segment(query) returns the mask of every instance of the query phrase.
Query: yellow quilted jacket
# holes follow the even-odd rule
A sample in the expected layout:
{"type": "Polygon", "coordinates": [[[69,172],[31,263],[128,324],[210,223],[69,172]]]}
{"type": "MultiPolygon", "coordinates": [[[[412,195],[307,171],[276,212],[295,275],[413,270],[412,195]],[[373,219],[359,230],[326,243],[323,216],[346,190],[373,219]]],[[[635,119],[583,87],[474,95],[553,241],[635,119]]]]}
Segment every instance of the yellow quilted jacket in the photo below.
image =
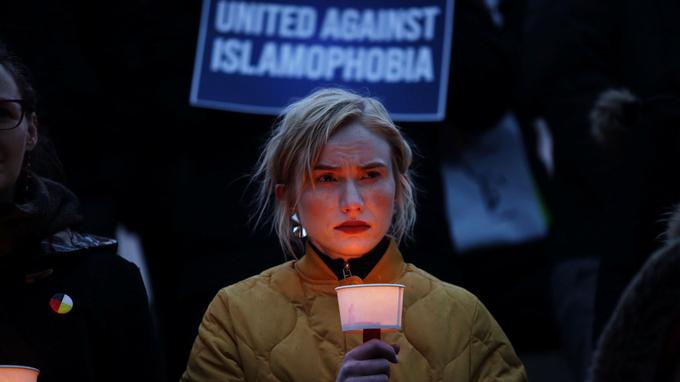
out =
{"type": "MultiPolygon", "coordinates": [[[[336,276],[309,246],[301,260],[287,262],[255,276],[220,290],[207,309],[191,352],[186,370],[180,381],[297,381],[334,381],[346,352],[361,344],[362,334],[345,334],[341,331],[335,288],[339,285],[336,276]]],[[[363,281],[367,283],[400,283],[405,285],[402,331],[382,334],[383,341],[400,344],[399,363],[391,365],[391,381],[415,382],[430,381],[527,381],[526,374],[508,339],[490,314],[475,296],[461,288],[443,282],[410,264],[406,264],[393,241],[385,254],[363,281]]]]}

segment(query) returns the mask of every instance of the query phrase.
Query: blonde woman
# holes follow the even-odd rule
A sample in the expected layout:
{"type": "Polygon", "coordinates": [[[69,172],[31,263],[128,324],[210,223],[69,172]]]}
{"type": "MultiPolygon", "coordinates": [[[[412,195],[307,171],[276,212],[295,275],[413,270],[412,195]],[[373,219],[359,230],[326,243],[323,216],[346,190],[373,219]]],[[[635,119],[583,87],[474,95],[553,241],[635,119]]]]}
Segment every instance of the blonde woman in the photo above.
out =
{"type": "Polygon", "coordinates": [[[411,149],[379,100],[338,89],[322,89],[289,106],[276,124],[259,161],[255,179],[260,180],[258,221],[270,220],[284,250],[294,255],[295,259],[221,290],[209,306],[201,324],[182,381],[526,381],[525,371],[504,333],[481,303],[467,291],[441,281],[403,260],[398,248],[400,241],[409,236],[415,221],[414,189],[409,171],[412,158],[411,149]],[[335,289],[349,273],[367,283],[398,283],[405,284],[403,330],[363,344],[361,334],[345,334],[341,331],[335,289]]]}

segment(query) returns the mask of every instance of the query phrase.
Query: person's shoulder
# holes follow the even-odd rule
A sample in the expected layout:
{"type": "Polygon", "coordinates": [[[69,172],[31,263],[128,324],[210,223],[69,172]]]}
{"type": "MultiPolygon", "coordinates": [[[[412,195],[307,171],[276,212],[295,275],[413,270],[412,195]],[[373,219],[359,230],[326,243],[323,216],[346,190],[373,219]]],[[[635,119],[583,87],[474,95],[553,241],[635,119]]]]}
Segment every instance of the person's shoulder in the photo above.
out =
{"type": "Polygon", "coordinates": [[[475,295],[464,288],[454,284],[441,280],[427,272],[410,263],[407,263],[405,272],[402,278],[405,283],[412,289],[418,299],[423,298],[430,297],[438,299],[445,299],[448,304],[467,312],[474,312],[480,303],[479,299],[475,295]]]}
{"type": "Polygon", "coordinates": [[[73,237],[78,237],[80,247],[70,252],[60,254],[66,257],[72,256],[81,258],[88,268],[96,270],[100,274],[105,275],[124,277],[122,276],[133,274],[141,274],[138,265],[121,256],[118,252],[118,242],[114,239],[87,233],[74,232],[73,237]]]}
{"type": "Polygon", "coordinates": [[[69,229],[65,229],[50,236],[41,241],[41,258],[48,263],[58,268],[77,270],[82,276],[82,272],[96,274],[98,278],[105,278],[109,275],[123,275],[117,278],[134,273],[140,273],[137,265],[118,255],[118,244],[115,239],[69,229]]]}
{"type": "Polygon", "coordinates": [[[110,299],[116,296],[126,296],[117,300],[122,303],[125,301],[145,304],[148,297],[140,269],[137,264],[126,259],[118,254],[118,243],[115,239],[70,229],[66,229],[47,238],[41,243],[44,262],[52,266],[69,284],[76,285],[88,289],[87,293],[96,294],[98,301],[108,301],[109,305],[114,306],[110,299]]]}
{"type": "Polygon", "coordinates": [[[222,288],[218,293],[217,297],[222,299],[231,298],[239,298],[239,296],[248,295],[266,290],[280,293],[299,284],[299,277],[294,270],[292,265],[294,261],[288,261],[265,270],[258,274],[222,288]]]}
{"type": "Polygon", "coordinates": [[[117,240],[110,238],[87,233],[80,232],[70,229],[65,229],[47,237],[41,241],[41,249],[44,254],[60,256],[80,254],[94,251],[108,253],[115,253],[117,246],[117,240]]]}
{"type": "Polygon", "coordinates": [[[115,239],[77,231],[70,229],[66,229],[50,236],[41,242],[41,251],[44,259],[57,266],[74,267],[84,267],[90,271],[103,275],[139,272],[138,266],[117,254],[118,244],[115,239]]]}
{"type": "Polygon", "coordinates": [[[212,300],[204,317],[204,324],[209,325],[215,325],[219,322],[230,322],[233,315],[240,317],[255,317],[261,315],[263,311],[275,312],[282,321],[284,317],[293,318],[290,314],[293,301],[298,301],[302,295],[299,278],[293,269],[292,265],[293,261],[288,262],[275,266],[264,271],[259,274],[240,281],[220,289],[212,300]]]}
{"type": "Polygon", "coordinates": [[[87,301],[92,304],[90,309],[95,312],[128,311],[129,315],[131,310],[147,306],[147,295],[141,273],[137,265],[118,255],[116,240],[72,230],[65,230],[43,241],[41,261],[45,266],[53,271],[54,283],[73,289],[74,294],[81,296],[80,301],[87,301]]]}

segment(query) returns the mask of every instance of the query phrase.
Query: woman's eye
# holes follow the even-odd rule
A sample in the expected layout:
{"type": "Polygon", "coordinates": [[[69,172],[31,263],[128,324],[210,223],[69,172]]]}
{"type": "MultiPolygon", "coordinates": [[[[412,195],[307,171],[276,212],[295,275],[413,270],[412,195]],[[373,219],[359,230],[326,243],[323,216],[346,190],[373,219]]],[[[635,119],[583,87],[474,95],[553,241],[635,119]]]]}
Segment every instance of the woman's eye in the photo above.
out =
{"type": "Polygon", "coordinates": [[[12,118],[12,112],[4,108],[0,107],[0,119],[7,120],[12,118]]]}
{"type": "Polygon", "coordinates": [[[377,178],[381,176],[381,173],[378,171],[369,171],[361,178],[366,179],[370,179],[377,178]]]}
{"type": "Polygon", "coordinates": [[[335,181],[335,179],[332,175],[328,174],[326,174],[319,176],[317,179],[318,182],[324,183],[331,182],[335,181]]]}

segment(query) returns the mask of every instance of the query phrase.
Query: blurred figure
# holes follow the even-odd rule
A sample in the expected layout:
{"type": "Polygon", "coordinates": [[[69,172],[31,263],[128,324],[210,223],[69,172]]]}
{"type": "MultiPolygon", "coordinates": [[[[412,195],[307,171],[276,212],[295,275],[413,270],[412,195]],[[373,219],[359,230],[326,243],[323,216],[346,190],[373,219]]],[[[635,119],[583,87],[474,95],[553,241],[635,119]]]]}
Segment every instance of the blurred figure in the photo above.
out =
{"type": "MultiPolygon", "coordinates": [[[[460,284],[482,299],[502,326],[518,352],[542,352],[556,349],[558,342],[550,302],[550,270],[552,259],[547,252],[545,235],[550,222],[541,196],[549,171],[539,157],[537,147],[541,138],[534,128],[529,112],[519,98],[518,87],[521,82],[520,61],[526,0],[464,0],[456,1],[451,67],[446,119],[440,126],[434,145],[416,139],[418,148],[425,153],[423,162],[429,163],[436,156],[437,171],[432,175],[422,163],[417,170],[424,192],[420,194],[419,216],[428,223],[416,227],[415,253],[420,249],[426,254],[418,257],[418,264],[441,279],[460,284]]],[[[411,128],[405,123],[409,137],[424,135],[426,128],[422,124],[411,128]]]]}
{"type": "Polygon", "coordinates": [[[35,93],[23,65],[4,48],[0,46],[0,289],[4,298],[0,301],[0,364],[20,365],[40,369],[40,382],[57,381],[159,381],[151,321],[145,292],[138,268],[116,255],[116,241],[74,230],[80,221],[77,197],[61,183],[63,175],[60,162],[51,146],[39,135],[35,93]]]}
{"type": "Polygon", "coordinates": [[[666,243],[660,250],[650,256],[625,290],[603,332],[595,352],[588,382],[611,382],[616,381],[639,382],[680,382],[680,303],[680,225],[680,209],[676,209],[666,234],[666,243]]]}
{"type": "Polygon", "coordinates": [[[680,196],[678,177],[668,176],[675,171],[678,146],[678,96],[680,92],[680,45],[676,42],[680,29],[680,3],[667,0],[642,1],[638,0],[606,1],[569,0],[560,2],[530,0],[527,12],[523,61],[523,95],[535,114],[545,119],[554,139],[555,174],[549,188],[548,197],[555,223],[550,251],[560,259],[553,275],[555,302],[558,319],[562,324],[562,339],[569,352],[575,376],[581,381],[587,368],[593,341],[600,333],[624,287],[649,254],[661,244],[657,239],[662,215],[680,196]],[[619,97],[615,107],[603,92],[626,88],[629,96],[619,97]],[[597,126],[596,139],[591,130],[591,112],[601,115],[592,118],[597,126]]]}
{"type": "Polygon", "coordinates": [[[398,246],[402,238],[408,237],[415,223],[414,188],[410,173],[412,150],[379,101],[339,89],[322,89],[287,107],[266,144],[255,175],[259,188],[258,221],[270,221],[283,250],[297,258],[221,290],[205,312],[182,381],[253,381],[267,379],[306,381],[392,380],[399,381],[454,380],[459,381],[526,381],[526,374],[508,339],[491,315],[476,297],[463,289],[441,281],[403,260],[398,246]],[[384,341],[374,339],[361,344],[361,334],[342,333],[335,286],[364,283],[399,283],[405,285],[402,331],[384,334],[384,341]]]}

